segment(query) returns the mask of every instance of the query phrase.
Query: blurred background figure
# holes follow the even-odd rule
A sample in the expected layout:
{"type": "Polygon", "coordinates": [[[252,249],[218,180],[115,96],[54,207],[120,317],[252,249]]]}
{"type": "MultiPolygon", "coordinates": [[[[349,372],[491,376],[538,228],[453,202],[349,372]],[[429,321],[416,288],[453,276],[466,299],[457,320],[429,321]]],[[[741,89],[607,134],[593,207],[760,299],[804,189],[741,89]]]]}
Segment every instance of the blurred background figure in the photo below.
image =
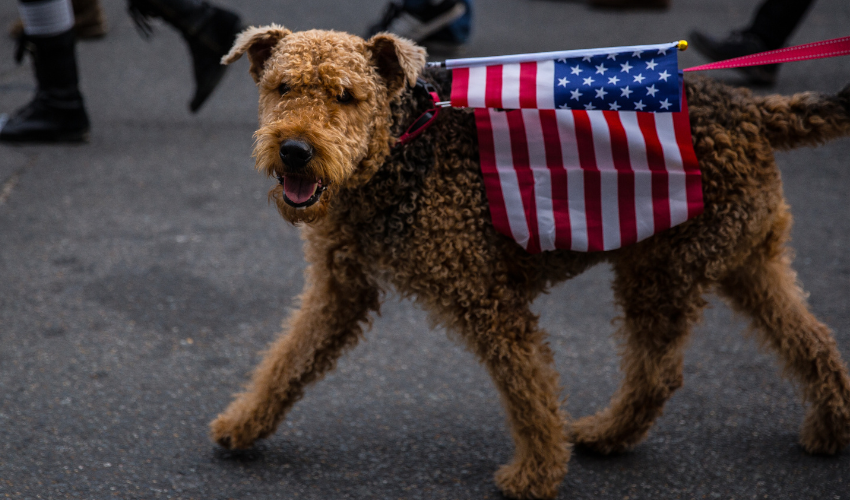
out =
{"type": "MultiPolygon", "coordinates": [[[[76,24],[71,0],[18,0],[22,28],[15,56],[20,63],[26,51],[32,58],[37,87],[34,99],[9,118],[0,117],[0,142],[77,142],[86,140],[90,126],[82,95],[79,90],[77,65],[75,51],[75,30],[83,31],[87,36],[102,36],[107,30],[99,3],[95,0],[79,0],[78,9],[84,17],[76,24]]],[[[226,69],[220,62],[220,58],[228,52],[242,27],[240,16],[200,0],[129,0],[130,13],[144,35],[152,32],[150,18],[159,18],[179,31],[188,45],[192,60],[196,87],[188,108],[195,113],[206,100],[220,81],[226,69]]]]}
{"type": "Polygon", "coordinates": [[[442,50],[450,52],[456,50],[468,42],[471,32],[473,0],[404,0],[400,3],[392,1],[388,4],[381,20],[369,28],[366,39],[379,32],[390,32],[412,40],[431,49],[442,50]]]}
{"type": "MultiPolygon", "coordinates": [[[[94,39],[103,37],[108,32],[108,27],[104,13],[99,0],[71,0],[74,19],[74,33],[78,39],[94,39]]],[[[10,29],[10,34],[13,39],[18,39],[24,34],[24,29],[22,19],[17,19],[10,29]]]]}
{"type": "MultiPolygon", "coordinates": [[[[698,31],[693,31],[690,36],[693,47],[712,61],[718,61],[776,49],[783,47],[801,21],[814,0],[766,0],[759,7],[749,27],[733,31],[723,39],[718,39],[698,31]]],[[[774,85],[780,65],[763,65],[740,68],[736,68],[745,75],[749,83],[756,85],[774,85]]]]}

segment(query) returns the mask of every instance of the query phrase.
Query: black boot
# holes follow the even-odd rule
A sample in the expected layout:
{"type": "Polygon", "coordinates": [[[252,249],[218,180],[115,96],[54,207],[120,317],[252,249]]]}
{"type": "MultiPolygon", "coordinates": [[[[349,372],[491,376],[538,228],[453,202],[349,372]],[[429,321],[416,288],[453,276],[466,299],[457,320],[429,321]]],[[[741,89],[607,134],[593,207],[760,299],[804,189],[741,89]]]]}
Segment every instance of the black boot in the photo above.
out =
{"type": "Polygon", "coordinates": [[[0,129],[0,142],[81,142],[88,139],[89,123],[82,96],[78,89],[78,79],[74,45],[74,32],[70,30],[62,34],[43,37],[27,36],[25,43],[32,56],[38,88],[34,99],[27,105],[16,112],[0,129]]]}
{"type": "Polygon", "coordinates": [[[220,61],[223,56],[228,53],[241,29],[241,19],[237,14],[211,5],[206,2],[198,0],[130,0],[130,12],[142,32],[149,34],[151,30],[146,18],[155,17],[160,18],[181,32],[189,47],[193,62],[196,90],[189,107],[192,112],[196,113],[215,88],[225,73],[227,67],[222,65],[220,61]]]}

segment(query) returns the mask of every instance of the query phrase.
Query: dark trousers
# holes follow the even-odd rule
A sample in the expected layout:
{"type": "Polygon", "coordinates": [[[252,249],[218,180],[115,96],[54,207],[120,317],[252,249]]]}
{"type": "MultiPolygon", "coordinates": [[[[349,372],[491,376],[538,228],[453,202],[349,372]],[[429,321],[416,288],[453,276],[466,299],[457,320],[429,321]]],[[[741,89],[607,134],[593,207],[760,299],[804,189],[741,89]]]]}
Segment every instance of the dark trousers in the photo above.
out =
{"type": "Polygon", "coordinates": [[[766,0],[759,8],[750,26],[745,31],[761,38],[769,49],[777,49],[783,47],[795,29],[802,19],[814,0],[766,0]]]}

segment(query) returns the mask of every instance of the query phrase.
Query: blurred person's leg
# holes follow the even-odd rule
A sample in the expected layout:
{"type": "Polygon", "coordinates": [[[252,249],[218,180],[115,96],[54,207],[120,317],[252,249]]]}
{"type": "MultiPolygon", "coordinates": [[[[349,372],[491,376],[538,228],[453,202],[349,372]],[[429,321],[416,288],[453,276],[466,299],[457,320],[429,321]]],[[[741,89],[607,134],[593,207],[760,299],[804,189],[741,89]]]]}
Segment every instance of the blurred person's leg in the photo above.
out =
{"type": "Polygon", "coordinates": [[[410,39],[418,43],[428,44],[437,42],[452,46],[459,46],[467,42],[471,32],[473,0],[404,0],[401,4],[394,0],[389,3],[381,20],[369,28],[367,38],[379,32],[387,31],[410,39]]]}
{"type": "MultiPolygon", "coordinates": [[[[78,40],[85,39],[102,38],[106,33],[108,28],[105,16],[99,0],[71,0],[74,16],[74,31],[78,40]]],[[[15,40],[23,34],[23,23],[19,18],[10,29],[10,36],[15,40]]]]}
{"type": "MultiPolygon", "coordinates": [[[[758,9],[749,27],[731,32],[723,39],[716,38],[698,31],[693,31],[690,36],[694,48],[712,61],[719,61],[776,49],[783,47],[801,21],[814,0],[766,0],[758,9]]],[[[779,64],[738,68],[751,83],[759,85],[771,85],[775,83],[779,64]]]]}
{"type": "Polygon", "coordinates": [[[150,33],[150,26],[147,22],[147,18],[159,18],[179,31],[187,42],[192,59],[196,88],[195,93],[190,103],[190,110],[196,113],[218,84],[227,68],[220,63],[221,58],[229,51],[242,27],[240,18],[236,13],[211,5],[203,0],[129,0],[131,14],[143,32],[150,33]]]}
{"type": "Polygon", "coordinates": [[[74,19],[70,0],[19,0],[18,5],[24,27],[23,46],[32,57],[37,87],[35,98],[9,118],[0,118],[0,141],[5,142],[77,142],[86,140],[89,129],[89,122],[78,86],[78,77],[75,50],[74,19]]]}

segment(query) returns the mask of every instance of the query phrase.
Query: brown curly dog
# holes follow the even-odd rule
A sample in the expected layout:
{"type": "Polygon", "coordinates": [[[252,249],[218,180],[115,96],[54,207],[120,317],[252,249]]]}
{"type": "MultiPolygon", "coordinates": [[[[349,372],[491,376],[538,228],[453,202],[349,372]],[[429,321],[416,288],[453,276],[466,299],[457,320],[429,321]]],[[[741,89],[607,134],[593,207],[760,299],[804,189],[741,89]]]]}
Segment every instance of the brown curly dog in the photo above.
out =
{"type": "Polygon", "coordinates": [[[531,255],[492,227],[480,171],[474,115],[461,109],[446,109],[423,135],[403,147],[394,147],[396,137],[431,104],[426,94],[409,89],[421,75],[448,94],[450,76],[444,71],[424,70],[425,51],[406,40],[382,33],[368,40],[333,31],[293,32],[273,25],[245,30],[223,62],[231,63],[247,52],[251,74],[259,87],[259,122],[254,153],[258,170],[281,181],[269,194],[284,219],[304,225],[305,254],[309,264],[300,309],[294,313],[256,371],[250,384],[211,425],[212,438],[226,448],[245,448],[272,434],[307,386],[331,370],[343,351],[356,345],[388,286],[422,304],[437,320],[456,333],[488,369],[504,400],[516,449],[514,459],[497,472],[494,479],[505,494],[515,498],[553,497],[566,471],[572,441],[606,454],[630,449],[644,438],[671,394],[682,385],[683,346],[706,303],[702,294],[714,288],[750,318],[764,342],[776,351],[789,374],[800,383],[810,408],[801,431],[801,444],[811,453],[836,453],[850,443],[850,379],[830,331],[810,313],[792,267],[787,243],[791,221],[772,149],[812,145],[850,134],[850,86],[836,96],[813,94],[760,97],[704,79],[690,79],[686,85],[695,150],[700,161],[706,211],[700,216],[632,246],[604,253],[554,251],[531,255]],[[623,313],[622,385],[606,410],[571,423],[561,408],[559,379],[546,338],[529,306],[542,291],[604,260],[615,269],[614,293],[623,313]]]}

